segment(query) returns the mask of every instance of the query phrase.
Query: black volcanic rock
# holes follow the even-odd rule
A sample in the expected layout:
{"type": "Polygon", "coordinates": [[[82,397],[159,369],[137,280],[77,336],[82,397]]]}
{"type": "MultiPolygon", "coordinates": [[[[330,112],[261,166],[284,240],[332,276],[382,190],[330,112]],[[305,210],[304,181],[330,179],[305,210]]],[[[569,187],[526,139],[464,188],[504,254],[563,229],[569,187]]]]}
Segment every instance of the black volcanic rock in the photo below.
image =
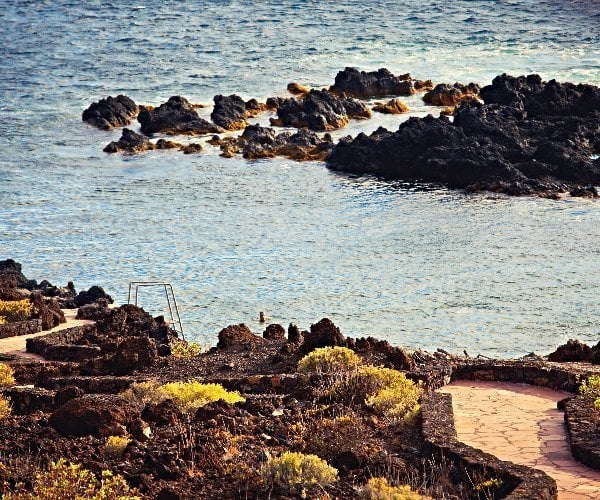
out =
{"type": "Polygon", "coordinates": [[[354,99],[336,95],[325,90],[312,90],[301,99],[290,98],[277,103],[277,109],[278,119],[271,119],[271,123],[275,125],[309,129],[317,131],[331,130],[345,126],[351,118],[364,119],[371,117],[371,112],[364,104],[354,99]]]}
{"type": "Polygon", "coordinates": [[[543,84],[537,75],[515,78],[504,75],[495,79],[492,85],[481,89],[481,95],[487,104],[472,101],[464,102],[457,108],[453,123],[445,117],[410,118],[394,133],[381,128],[369,136],[360,133],[355,139],[342,139],[330,154],[328,165],[330,169],[360,174],[370,174],[387,178],[442,183],[454,188],[463,188],[473,191],[490,190],[515,195],[541,193],[548,194],[600,184],[600,161],[591,159],[600,149],[600,88],[585,85],[559,84],[554,81],[543,84]]]}
{"type": "Polygon", "coordinates": [[[82,120],[101,129],[107,130],[116,127],[124,126],[129,124],[138,112],[139,108],[137,104],[130,98],[124,95],[119,95],[115,97],[110,96],[97,102],[91,104],[82,114],[82,120]]]}
{"type": "Polygon", "coordinates": [[[141,125],[141,129],[144,134],[151,134],[160,132],[168,134],[178,134],[201,135],[211,133],[218,133],[224,130],[220,127],[211,123],[199,116],[194,107],[188,100],[180,96],[173,96],[165,103],[154,109],[145,108],[143,107],[138,116],[138,120],[141,125]]]}
{"type": "Polygon", "coordinates": [[[427,104],[437,106],[454,106],[465,100],[478,98],[480,88],[477,84],[473,83],[466,85],[459,83],[452,84],[438,84],[431,90],[424,94],[423,101],[427,104]]]}
{"type": "Polygon", "coordinates": [[[92,304],[100,299],[104,300],[111,305],[114,301],[111,296],[106,293],[102,287],[98,286],[92,286],[88,291],[82,291],[75,297],[74,302],[77,307],[80,307],[88,304],[92,304]]]}
{"type": "Polygon", "coordinates": [[[266,108],[265,104],[260,104],[254,98],[245,103],[242,98],[236,95],[225,96],[221,95],[214,96],[214,108],[211,114],[211,118],[215,124],[226,130],[232,131],[243,129],[248,125],[246,119],[255,115],[266,108]]]}
{"type": "Polygon", "coordinates": [[[418,90],[424,90],[433,88],[432,81],[423,81],[412,79],[409,74],[397,76],[393,75],[390,71],[384,68],[371,72],[359,71],[358,69],[348,67],[336,75],[334,85],[330,87],[330,91],[355,97],[364,98],[391,96],[403,96],[415,94],[418,90]]]}

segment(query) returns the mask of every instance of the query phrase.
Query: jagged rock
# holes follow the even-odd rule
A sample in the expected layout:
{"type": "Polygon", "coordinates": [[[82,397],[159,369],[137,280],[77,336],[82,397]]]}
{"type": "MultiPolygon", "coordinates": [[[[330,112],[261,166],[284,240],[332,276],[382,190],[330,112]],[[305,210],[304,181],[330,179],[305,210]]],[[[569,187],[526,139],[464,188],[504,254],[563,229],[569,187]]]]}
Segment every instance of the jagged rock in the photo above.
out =
{"type": "Polygon", "coordinates": [[[231,157],[238,153],[242,154],[245,159],[252,159],[269,158],[281,156],[299,161],[320,160],[325,160],[334,146],[331,137],[327,134],[322,138],[312,131],[302,129],[295,133],[284,132],[277,135],[273,129],[250,124],[239,138],[221,142],[222,156],[231,157]]]}
{"type": "Polygon", "coordinates": [[[214,96],[214,108],[211,114],[211,118],[214,123],[226,130],[234,131],[242,129],[246,127],[247,123],[246,119],[254,116],[266,108],[265,104],[261,104],[254,99],[244,102],[242,98],[236,95],[225,96],[221,95],[214,96]]]}
{"type": "Polygon", "coordinates": [[[115,97],[110,96],[92,104],[82,113],[82,120],[101,129],[107,130],[116,127],[124,126],[129,124],[138,112],[139,109],[136,103],[130,98],[124,95],[119,95],[115,97]]]}
{"type": "Polygon", "coordinates": [[[466,85],[459,83],[452,84],[439,84],[435,86],[436,87],[423,95],[423,101],[427,104],[435,106],[454,106],[465,100],[476,99],[479,97],[480,88],[477,84],[473,83],[466,85]]]}
{"type": "Polygon", "coordinates": [[[66,321],[64,314],[60,309],[60,305],[57,301],[50,299],[43,298],[40,292],[35,292],[30,295],[30,299],[34,307],[36,317],[40,319],[42,323],[42,329],[45,330],[51,329],[66,321]]]}
{"type": "Polygon", "coordinates": [[[288,333],[287,337],[289,343],[293,343],[300,344],[303,342],[303,336],[297,326],[291,323],[290,324],[288,328],[288,333]]]}
{"type": "Polygon", "coordinates": [[[263,338],[267,339],[276,340],[281,340],[285,339],[285,333],[286,335],[285,329],[282,325],[276,324],[269,324],[263,333],[263,338]]]}
{"type": "Polygon", "coordinates": [[[120,375],[126,375],[148,367],[154,363],[158,356],[156,345],[154,340],[145,336],[143,337],[129,337],[122,341],[118,346],[114,355],[107,360],[106,365],[111,374],[120,375]]]}
{"type": "Polygon", "coordinates": [[[29,281],[22,272],[22,268],[21,264],[11,259],[0,261],[0,287],[5,288],[17,288],[21,287],[29,281]]]}
{"type": "Polygon", "coordinates": [[[138,409],[132,404],[117,396],[107,395],[89,394],[68,401],[53,412],[49,420],[49,425],[65,436],[85,436],[90,435],[98,437],[104,437],[112,435],[122,435],[144,426],[138,409]]]}
{"type": "Polygon", "coordinates": [[[306,94],[311,91],[310,90],[309,88],[300,84],[295,82],[292,82],[287,85],[287,90],[291,93],[297,95],[301,95],[306,94]]]}
{"type": "Polygon", "coordinates": [[[193,154],[200,153],[203,149],[201,144],[197,143],[191,143],[180,147],[182,148],[180,149],[182,150],[184,154],[193,154]]]}
{"type": "Polygon", "coordinates": [[[577,187],[570,191],[570,195],[574,197],[591,198],[598,198],[599,196],[597,189],[593,186],[589,186],[585,187],[577,187]]]}
{"type": "Polygon", "coordinates": [[[88,291],[82,291],[75,297],[74,302],[77,307],[83,306],[87,304],[91,304],[101,299],[106,300],[110,305],[114,302],[111,296],[106,293],[102,287],[98,286],[92,286],[88,291]]]}
{"type": "Polygon", "coordinates": [[[122,152],[135,153],[144,151],[154,149],[154,145],[149,140],[146,136],[138,134],[126,127],[122,132],[121,138],[117,141],[111,142],[102,150],[107,153],[115,153],[122,152]]]}
{"type": "Polygon", "coordinates": [[[226,349],[243,347],[246,348],[263,342],[263,339],[252,333],[248,327],[244,324],[240,324],[238,325],[230,325],[219,332],[217,347],[219,349],[226,349]]]}
{"type": "Polygon", "coordinates": [[[109,313],[108,301],[102,298],[98,298],[97,300],[92,303],[84,305],[78,308],[76,318],[81,319],[97,321],[105,317],[109,313]]]}
{"type": "Polygon", "coordinates": [[[358,69],[348,67],[336,75],[334,85],[330,87],[330,91],[355,97],[364,98],[380,97],[397,95],[411,95],[420,90],[425,90],[433,87],[432,81],[423,81],[412,79],[410,74],[395,76],[388,70],[384,68],[371,72],[359,71],[358,69]]]}
{"type": "Polygon", "coordinates": [[[168,134],[178,134],[201,135],[211,133],[222,133],[223,129],[201,118],[195,110],[193,105],[185,98],[180,96],[173,96],[165,103],[154,109],[142,108],[138,116],[138,121],[141,125],[141,129],[144,134],[151,134],[160,132],[168,134]]]}
{"type": "Polygon", "coordinates": [[[278,126],[287,126],[299,128],[307,128],[317,131],[332,130],[345,126],[351,118],[358,119],[371,118],[371,112],[365,105],[358,101],[344,96],[339,96],[323,90],[312,90],[300,100],[292,98],[279,102],[277,109],[278,119],[271,118],[271,124],[278,126]]]}
{"type": "Polygon", "coordinates": [[[577,340],[570,339],[566,344],[560,346],[552,353],[547,357],[551,361],[561,362],[576,361],[588,361],[592,351],[591,347],[577,340]]]}
{"type": "Polygon", "coordinates": [[[306,332],[304,335],[304,340],[300,350],[305,354],[317,348],[328,346],[345,346],[345,339],[337,326],[335,326],[333,322],[327,318],[324,318],[317,323],[310,326],[310,332],[306,332]]]}
{"type": "Polygon", "coordinates": [[[378,104],[373,107],[373,111],[379,112],[385,114],[400,114],[408,112],[409,108],[403,103],[398,99],[393,99],[384,104],[378,104]]]}
{"type": "MultiPolygon", "coordinates": [[[[600,148],[600,100],[596,96],[600,89],[548,82],[539,92],[534,85],[522,85],[512,94],[495,89],[511,77],[497,78],[491,90],[486,86],[480,93],[485,100],[493,98],[505,102],[510,94],[512,100],[509,105],[485,104],[474,101],[463,102],[456,110],[453,123],[445,117],[412,118],[401,124],[396,133],[380,128],[369,136],[360,133],[355,139],[344,138],[336,145],[328,159],[328,168],[359,174],[371,174],[388,178],[443,183],[451,187],[475,191],[488,190],[514,195],[540,194],[546,196],[555,196],[558,191],[600,184],[600,161],[591,158],[600,148]],[[560,97],[560,104],[554,104],[549,96],[556,94],[560,97]],[[557,115],[543,115],[543,110],[562,113],[557,115]],[[535,118],[530,117],[529,108],[535,114],[535,118]]],[[[537,78],[526,77],[523,82],[538,82],[537,78]]]]}
{"type": "Polygon", "coordinates": [[[144,421],[154,423],[160,426],[167,425],[174,425],[179,419],[181,417],[181,413],[174,402],[169,399],[156,404],[152,403],[147,404],[142,412],[141,416],[144,421]]]}
{"type": "Polygon", "coordinates": [[[112,339],[119,339],[129,337],[147,337],[153,339],[157,345],[165,344],[169,344],[174,335],[172,331],[164,321],[164,319],[154,318],[142,309],[133,305],[123,305],[118,308],[113,309],[109,309],[108,314],[97,322],[96,327],[99,335],[112,339]]]}

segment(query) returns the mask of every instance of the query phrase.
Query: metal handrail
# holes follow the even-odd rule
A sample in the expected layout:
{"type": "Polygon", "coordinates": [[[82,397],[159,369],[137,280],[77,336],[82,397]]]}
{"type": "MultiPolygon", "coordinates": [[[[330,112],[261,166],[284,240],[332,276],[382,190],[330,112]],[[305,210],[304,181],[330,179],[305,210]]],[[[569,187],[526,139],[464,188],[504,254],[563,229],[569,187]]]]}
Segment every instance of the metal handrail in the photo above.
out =
{"type": "Polygon", "coordinates": [[[160,281],[134,281],[129,282],[128,299],[128,304],[131,304],[132,292],[132,288],[135,287],[134,294],[134,305],[138,307],[139,288],[144,287],[159,286],[163,287],[171,321],[171,328],[176,332],[180,333],[183,340],[185,340],[183,328],[177,304],[171,283],[160,281]],[[175,324],[179,324],[179,330],[175,329],[175,324]]]}

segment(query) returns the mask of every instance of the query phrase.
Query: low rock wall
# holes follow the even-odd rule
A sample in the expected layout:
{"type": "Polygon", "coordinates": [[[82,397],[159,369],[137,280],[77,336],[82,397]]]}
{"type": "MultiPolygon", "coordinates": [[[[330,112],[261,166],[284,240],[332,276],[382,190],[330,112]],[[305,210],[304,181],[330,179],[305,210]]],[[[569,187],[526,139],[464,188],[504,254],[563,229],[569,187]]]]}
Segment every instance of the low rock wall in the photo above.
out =
{"type": "Polygon", "coordinates": [[[23,321],[0,324],[0,339],[23,335],[27,335],[42,332],[42,321],[39,319],[32,319],[23,321]]]}
{"type": "Polygon", "coordinates": [[[544,500],[557,498],[557,489],[556,482],[542,471],[500,460],[493,456],[457,441],[455,429],[451,395],[447,394],[431,392],[425,398],[422,405],[423,424],[422,429],[427,451],[439,460],[446,460],[456,464],[458,479],[466,484],[471,484],[476,477],[500,480],[494,492],[494,497],[512,499],[539,499],[544,500]]]}
{"type": "Polygon", "coordinates": [[[54,346],[73,344],[81,340],[86,332],[95,329],[95,325],[86,325],[82,326],[77,326],[58,331],[47,335],[31,338],[26,340],[26,350],[28,352],[44,356],[46,351],[54,346]]]}
{"type": "Polygon", "coordinates": [[[600,434],[600,411],[594,408],[592,399],[580,396],[571,399],[565,403],[565,423],[572,454],[575,459],[584,464],[599,471],[600,469],[600,441],[597,439],[600,434]]]}

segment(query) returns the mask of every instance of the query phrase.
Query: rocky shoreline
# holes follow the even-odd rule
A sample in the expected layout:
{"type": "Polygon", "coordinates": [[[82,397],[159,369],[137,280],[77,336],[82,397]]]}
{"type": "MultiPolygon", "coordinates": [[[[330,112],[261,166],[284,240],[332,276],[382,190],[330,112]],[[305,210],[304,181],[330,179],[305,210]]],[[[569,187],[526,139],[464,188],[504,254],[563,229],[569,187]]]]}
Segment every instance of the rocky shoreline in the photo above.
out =
{"type": "Polygon", "coordinates": [[[450,188],[474,192],[488,191],[518,196],[531,195],[556,198],[565,193],[579,197],[597,198],[600,179],[600,88],[590,85],[544,81],[537,75],[514,77],[504,74],[496,77],[490,85],[439,83],[414,79],[409,74],[395,75],[384,68],[370,73],[347,67],[336,75],[334,84],[327,89],[310,89],[293,82],[287,88],[295,97],[272,97],[261,103],[254,99],[246,101],[236,95],[214,97],[214,106],[209,121],[198,114],[201,105],[191,103],[182,96],[174,96],[158,107],[138,105],[128,96],[109,97],[92,104],[81,118],[95,127],[106,129],[129,126],[137,116],[142,134],[125,127],[120,139],[107,145],[104,152],[130,154],[157,149],[178,149],[187,154],[201,152],[204,148],[201,142],[179,143],[163,137],[154,142],[149,139],[156,134],[199,137],[211,136],[207,143],[221,148],[221,155],[230,158],[240,154],[247,159],[286,157],[298,161],[324,161],[331,170],[356,175],[371,175],[386,179],[442,184],[450,188]],[[438,108],[425,118],[410,117],[395,132],[380,128],[370,135],[347,136],[335,143],[327,132],[343,128],[352,120],[371,120],[374,112],[398,114],[410,112],[400,97],[413,95],[422,92],[424,104],[438,108]],[[270,128],[247,121],[263,113],[271,113],[270,128]],[[375,98],[392,98],[386,102],[370,102],[375,98]],[[238,135],[225,135],[232,131],[244,131],[238,135]],[[289,130],[278,133],[280,126],[289,130]]]}
{"type": "MultiPolygon", "coordinates": [[[[106,469],[120,476],[136,493],[127,498],[301,498],[374,498],[372,478],[403,484],[420,491],[411,495],[452,498],[556,498],[556,484],[542,472],[504,462],[456,441],[447,397],[434,391],[453,380],[465,379],[519,382],[577,393],[581,383],[600,373],[600,345],[591,348],[572,341],[548,357],[532,355],[515,361],[453,356],[445,352],[412,352],[375,338],[347,338],[329,319],[322,319],[307,330],[271,324],[259,336],[244,325],[231,325],[218,333],[218,345],[200,353],[178,339],[163,318],[153,318],[136,306],[107,307],[112,299],[97,287],[77,295],[72,284],[63,288],[27,280],[16,261],[0,261],[0,301],[13,303],[30,300],[37,305],[30,313],[79,306],[77,316],[95,322],[28,339],[26,350],[41,357],[37,360],[3,355],[0,372],[11,370],[13,382],[3,382],[2,399],[10,402],[11,412],[0,419],[0,491],[27,494],[35,487],[36,475],[60,459],[75,463],[97,475],[106,469]],[[272,471],[276,461],[285,456],[295,459],[316,456],[329,478],[297,483],[284,480],[272,471]],[[382,375],[388,384],[400,383],[420,400],[413,413],[406,409],[398,417],[398,402],[382,407],[374,403],[373,382],[382,375]],[[184,387],[191,382],[221,394],[214,400],[182,402],[178,393],[164,397],[164,387],[184,387]],[[321,353],[336,353],[344,358],[322,358],[318,369],[310,365],[321,353]],[[122,439],[123,446],[116,451],[107,444],[122,439]],[[372,378],[356,378],[361,372],[372,378]]],[[[596,468],[598,442],[589,426],[590,420],[600,421],[600,414],[587,393],[564,403],[575,458],[596,468]]]]}

